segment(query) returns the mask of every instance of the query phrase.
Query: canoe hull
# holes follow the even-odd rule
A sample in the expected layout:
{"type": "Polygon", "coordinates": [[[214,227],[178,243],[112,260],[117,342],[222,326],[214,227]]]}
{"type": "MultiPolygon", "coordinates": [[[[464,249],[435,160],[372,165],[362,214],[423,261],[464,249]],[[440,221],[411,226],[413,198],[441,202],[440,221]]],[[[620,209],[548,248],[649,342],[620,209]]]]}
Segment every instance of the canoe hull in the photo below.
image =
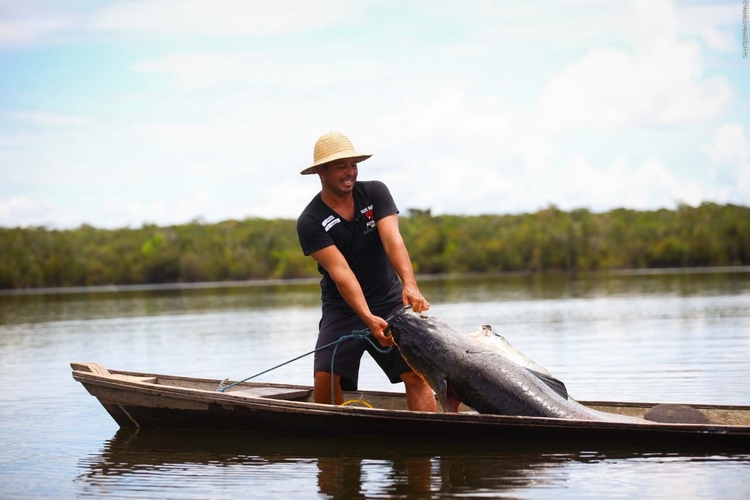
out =
{"type": "MultiPolygon", "coordinates": [[[[322,405],[311,402],[311,388],[304,386],[247,383],[225,393],[215,391],[220,381],[123,372],[96,373],[75,368],[86,364],[75,364],[73,375],[104,407],[120,427],[191,429],[205,429],[326,436],[360,436],[423,440],[464,441],[500,444],[514,442],[569,448],[624,447],[646,450],[663,450],[690,447],[750,451],[750,407],[738,406],[692,405],[713,416],[711,424],[639,424],[515,416],[482,415],[470,412],[450,413],[415,412],[397,408],[405,404],[403,394],[367,391],[344,395],[354,400],[375,402],[373,409],[357,404],[345,406],[322,405]],[[250,394],[271,389],[276,391],[277,397],[260,397],[250,394]]],[[[645,403],[583,403],[589,405],[635,416],[654,405],[645,403]]]]}

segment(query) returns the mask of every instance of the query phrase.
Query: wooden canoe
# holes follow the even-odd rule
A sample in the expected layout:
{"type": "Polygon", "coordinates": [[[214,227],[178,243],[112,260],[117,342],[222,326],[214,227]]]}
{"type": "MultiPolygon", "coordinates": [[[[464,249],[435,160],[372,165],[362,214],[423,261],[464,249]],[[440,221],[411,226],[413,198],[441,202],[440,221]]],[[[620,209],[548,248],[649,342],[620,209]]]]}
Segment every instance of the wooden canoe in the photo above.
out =
{"type": "MultiPolygon", "coordinates": [[[[730,451],[750,451],[750,406],[689,404],[708,418],[708,423],[696,424],[606,422],[518,416],[482,415],[464,408],[458,413],[433,413],[408,411],[404,394],[378,391],[344,392],[345,405],[339,406],[313,403],[311,386],[268,383],[244,382],[219,393],[220,380],[109,370],[97,363],[74,363],[72,376],[97,398],[121,428],[207,429],[324,436],[358,436],[427,439],[437,439],[448,442],[531,443],[582,449],[600,446],[624,446],[642,451],[706,447],[730,451]]],[[[606,412],[642,417],[655,403],[581,401],[584,405],[606,412]]]]}

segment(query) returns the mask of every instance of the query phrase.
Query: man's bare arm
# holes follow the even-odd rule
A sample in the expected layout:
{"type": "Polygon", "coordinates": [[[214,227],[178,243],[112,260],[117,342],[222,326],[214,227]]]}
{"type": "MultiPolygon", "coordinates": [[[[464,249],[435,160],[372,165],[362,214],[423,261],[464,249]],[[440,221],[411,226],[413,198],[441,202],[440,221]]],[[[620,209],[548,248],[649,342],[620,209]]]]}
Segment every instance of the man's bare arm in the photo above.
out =
{"type": "Polygon", "coordinates": [[[344,299],[354,312],[359,316],[381,345],[388,346],[393,343],[393,338],[384,336],[383,331],[387,325],[384,319],[372,314],[364,296],[361,286],[346,260],[336,246],[332,245],[312,253],[311,256],[324,267],[336,284],[339,291],[344,299]]]}
{"type": "Polygon", "coordinates": [[[393,214],[378,221],[377,226],[380,237],[387,256],[401,279],[404,288],[403,297],[404,305],[411,305],[417,313],[429,309],[430,305],[420,292],[414,274],[409,254],[399,230],[398,223],[398,214],[393,214]]]}

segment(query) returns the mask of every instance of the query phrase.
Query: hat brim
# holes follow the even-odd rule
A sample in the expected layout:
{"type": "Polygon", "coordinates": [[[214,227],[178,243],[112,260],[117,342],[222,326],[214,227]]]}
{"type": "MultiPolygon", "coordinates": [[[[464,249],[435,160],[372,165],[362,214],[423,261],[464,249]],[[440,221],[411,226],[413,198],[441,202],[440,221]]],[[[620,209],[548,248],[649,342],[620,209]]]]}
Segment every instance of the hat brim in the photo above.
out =
{"type": "Polygon", "coordinates": [[[305,175],[315,174],[317,171],[317,167],[337,160],[350,158],[358,162],[364,161],[372,156],[371,154],[361,154],[354,152],[349,151],[345,152],[340,152],[323,158],[311,166],[301,171],[300,174],[305,175]]]}

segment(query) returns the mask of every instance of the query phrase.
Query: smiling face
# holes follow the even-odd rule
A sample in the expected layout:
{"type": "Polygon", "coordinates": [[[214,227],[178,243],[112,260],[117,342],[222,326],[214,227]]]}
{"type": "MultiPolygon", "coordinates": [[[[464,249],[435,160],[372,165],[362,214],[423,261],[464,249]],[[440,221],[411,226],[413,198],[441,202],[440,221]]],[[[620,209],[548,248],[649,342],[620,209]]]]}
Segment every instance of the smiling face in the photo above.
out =
{"type": "Polygon", "coordinates": [[[320,176],[323,188],[325,190],[336,196],[345,196],[351,193],[357,180],[358,168],[356,159],[346,158],[331,162],[318,168],[318,172],[320,176]]]}

